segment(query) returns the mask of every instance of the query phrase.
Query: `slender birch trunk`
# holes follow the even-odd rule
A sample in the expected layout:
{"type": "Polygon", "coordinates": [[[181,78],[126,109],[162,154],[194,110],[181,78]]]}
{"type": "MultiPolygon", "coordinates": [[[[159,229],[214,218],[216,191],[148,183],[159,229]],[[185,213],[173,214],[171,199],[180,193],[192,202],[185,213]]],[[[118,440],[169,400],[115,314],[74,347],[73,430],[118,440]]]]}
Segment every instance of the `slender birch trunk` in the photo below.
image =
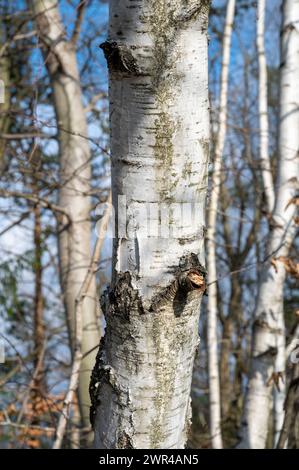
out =
{"type": "Polygon", "coordinates": [[[235,0],[228,0],[223,41],[223,49],[220,96],[219,125],[215,149],[215,153],[211,186],[211,195],[208,214],[207,247],[208,256],[207,258],[209,278],[208,314],[207,321],[208,354],[209,380],[210,418],[210,429],[212,448],[222,448],[221,423],[221,413],[218,360],[217,319],[217,283],[216,260],[216,230],[217,210],[220,191],[222,158],[225,142],[227,123],[227,100],[231,37],[235,10],[235,0]]]}
{"type": "MultiPolygon", "coordinates": [[[[32,0],[31,4],[34,12],[44,59],[51,80],[55,110],[59,135],[60,182],[59,203],[69,214],[71,221],[70,225],[62,219],[59,229],[59,249],[61,281],[66,310],[71,347],[73,352],[75,347],[75,307],[76,299],[87,273],[91,258],[91,230],[90,215],[91,205],[89,197],[91,172],[90,151],[88,140],[80,136],[87,136],[87,126],[86,117],[83,106],[75,44],[67,39],[56,0],[32,0]]],[[[85,426],[89,426],[89,410],[90,402],[88,390],[91,371],[95,360],[95,353],[93,349],[99,344],[100,332],[97,301],[96,282],[94,276],[84,300],[83,313],[82,360],[79,381],[79,399],[82,418],[85,426]]]]}
{"type": "Polygon", "coordinates": [[[90,386],[93,406],[91,410],[96,448],[183,448],[186,443],[190,421],[190,394],[193,363],[198,341],[199,308],[205,284],[205,273],[202,265],[204,258],[204,219],[209,147],[209,117],[207,51],[207,31],[209,0],[175,0],[169,3],[162,0],[110,0],[109,38],[102,46],[109,65],[109,83],[113,205],[116,209],[115,214],[116,230],[113,254],[114,265],[111,285],[103,300],[106,323],[106,334],[99,351],[90,386]]]}
{"type": "Polygon", "coordinates": [[[275,198],[273,180],[271,170],[271,166],[269,154],[269,135],[268,112],[268,97],[267,74],[267,66],[264,41],[265,41],[265,20],[266,0],[258,0],[257,11],[257,41],[258,63],[259,79],[258,83],[259,87],[259,125],[260,147],[260,163],[265,195],[268,214],[271,214],[274,208],[275,198]]]}
{"type": "Polygon", "coordinates": [[[299,0],[283,0],[283,16],[281,48],[280,107],[279,132],[279,157],[275,207],[273,213],[273,225],[268,244],[268,258],[262,269],[254,323],[251,367],[241,432],[242,439],[239,446],[243,448],[264,448],[266,444],[270,407],[272,386],[274,379],[279,379],[278,372],[275,368],[275,363],[279,347],[279,337],[284,334],[282,319],[283,319],[283,289],[286,272],[282,259],[287,256],[295,234],[295,212],[296,208],[293,202],[298,189],[298,162],[299,134],[296,130],[299,126],[299,31],[298,27],[299,15],[299,0]]]}
{"type": "MultiPolygon", "coordinates": [[[[269,152],[269,135],[268,112],[268,102],[267,67],[265,48],[265,24],[266,0],[259,0],[257,7],[257,44],[259,75],[259,121],[260,143],[260,161],[264,188],[267,211],[270,216],[274,208],[275,198],[274,186],[273,182],[269,152]]],[[[283,408],[285,399],[285,382],[281,380],[278,388],[276,387],[273,392],[274,404],[273,402],[274,424],[274,445],[276,445],[280,432],[283,421],[284,412],[283,408]]],[[[284,319],[282,314],[282,318],[280,318],[282,334],[279,334],[277,340],[277,353],[275,365],[275,370],[285,374],[285,350],[284,319]]]]}

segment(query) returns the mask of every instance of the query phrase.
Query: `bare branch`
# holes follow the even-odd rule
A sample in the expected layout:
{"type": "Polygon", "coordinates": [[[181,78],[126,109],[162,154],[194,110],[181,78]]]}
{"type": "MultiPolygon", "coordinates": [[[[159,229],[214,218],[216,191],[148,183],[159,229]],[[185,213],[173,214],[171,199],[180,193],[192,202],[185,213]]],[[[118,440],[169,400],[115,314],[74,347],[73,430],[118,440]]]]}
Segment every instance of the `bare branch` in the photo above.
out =
{"type": "Polygon", "coordinates": [[[81,0],[78,6],[77,7],[77,14],[74,28],[72,36],[71,41],[74,45],[76,45],[80,34],[82,22],[83,20],[85,9],[87,5],[87,0],[81,0]]]}

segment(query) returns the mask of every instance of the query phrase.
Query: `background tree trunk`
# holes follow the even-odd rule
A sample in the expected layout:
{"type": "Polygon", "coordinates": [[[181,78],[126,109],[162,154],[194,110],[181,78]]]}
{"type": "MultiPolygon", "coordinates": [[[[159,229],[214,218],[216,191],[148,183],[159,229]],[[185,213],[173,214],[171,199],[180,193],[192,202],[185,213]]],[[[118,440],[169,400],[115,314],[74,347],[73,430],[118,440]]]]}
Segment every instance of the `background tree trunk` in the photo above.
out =
{"type": "Polygon", "coordinates": [[[221,163],[225,142],[227,122],[227,100],[231,37],[235,10],[235,0],[228,0],[223,41],[223,51],[221,77],[219,120],[219,126],[216,143],[211,188],[211,194],[208,215],[207,246],[207,258],[209,278],[208,314],[207,321],[208,356],[209,374],[210,428],[211,440],[213,448],[222,448],[221,423],[221,414],[219,378],[218,350],[217,327],[217,294],[216,245],[216,231],[217,211],[221,182],[221,163]]]}
{"type": "Polygon", "coordinates": [[[265,24],[266,0],[258,0],[257,11],[257,48],[258,56],[259,78],[259,120],[260,142],[260,161],[267,208],[268,214],[271,214],[274,208],[275,198],[273,180],[271,170],[271,166],[269,154],[269,136],[268,113],[268,95],[267,72],[267,66],[264,41],[265,41],[265,24]]]}
{"type": "MultiPolygon", "coordinates": [[[[257,46],[259,70],[259,117],[260,139],[260,159],[265,196],[267,209],[267,213],[270,215],[274,209],[275,197],[269,152],[269,136],[268,113],[268,83],[267,64],[265,50],[265,28],[266,0],[258,0],[257,23],[257,46]]],[[[274,416],[274,443],[276,444],[279,437],[283,419],[283,408],[285,397],[285,381],[281,380],[278,389],[276,386],[273,392],[274,396],[273,410],[274,416]]],[[[279,337],[279,344],[277,344],[277,352],[275,369],[279,371],[283,372],[285,368],[285,335],[284,333],[285,329],[283,315],[281,319],[282,322],[281,329],[283,333],[279,337]]]]}
{"type": "Polygon", "coordinates": [[[190,393],[193,363],[198,341],[198,324],[200,300],[204,289],[204,220],[209,144],[209,115],[207,71],[207,30],[209,1],[183,1],[145,0],[137,2],[112,0],[110,4],[110,24],[108,41],[102,45],[108,62],[110,79],[110,111],[113,203],[115,209],[116,235],[113,251],[114,266],[111,286],[103,300],[106,325],[105,337],[99,352],[91,381],[92,413],[96,448],[183,448],[186,443],[190,419],[190,393]]]}
{"type": "Polygon", "coordinates": [[[44,365],[43,360],[40,364],[40,359],[42,358],[45,345],[44,309],[43,305],[42,280],[42,258],[41,219],[40,208],[37,204],[34,208],[34,232],[35,254],[34,265],[35,263],[35,293],[34,302],[35,306],[34,313],[34,365],[36,374],[34,379],[33,394],[32,393],[33,406],[35,406],[42,397],[45,391],[44,365]]]}
{"type": "Polygon", "coordinates": [[[299,134],[292,129],[298,129],[299,123],[299,90],[298,86],[299,70],[299,32],[298,28],[299,10],[299,0],[283,0],[283,16],[281,50],[279,141],[278,171],[276,189],[276,198],[271,230],[268,245],[268,256],[261,273],[253,331],[252,357],[249,381],[241,432],[243,436],[239,447],[264,448],[266,444],[271,398],[272,385],[282,371],[275,370],[275,362],[280,342],[280,336],[284,335],[283,306],[283,288],[286,274],[285,265],[295,232],[296,191],[298,190],[298,162],[299,134]]]}
{"type": "MultiPolygon", "coordinates": [[[[36,18],[41,46],[44,58],[51,80],[59,137],[60,180],[59,203],[69,214],[71,221],[70,225],[64,218],[59,227],[59,246],[61,282],[65,305],[71,346],[74,352],[75,332],[75,305],[76,299],[87,273],[91,258],[91,229],[90,214],[91,206],[89,197],[90,189],[91,168],[89,143],[87,139],[87,125],[85,112],[83,107],[75,45],[72,41],[68,41],[58,8],[57,0],[32,0],[32,4],[36,18]]],[[[79,400],[82,418],[85,426],[89,426],[89,410],[90,402],[88,390],[91,372],[95,359],[96,353],[94,349],[99,343],[100,332],[95,275],[84,300],[83,311],[82,361],[79,382],[79,400]]]]}

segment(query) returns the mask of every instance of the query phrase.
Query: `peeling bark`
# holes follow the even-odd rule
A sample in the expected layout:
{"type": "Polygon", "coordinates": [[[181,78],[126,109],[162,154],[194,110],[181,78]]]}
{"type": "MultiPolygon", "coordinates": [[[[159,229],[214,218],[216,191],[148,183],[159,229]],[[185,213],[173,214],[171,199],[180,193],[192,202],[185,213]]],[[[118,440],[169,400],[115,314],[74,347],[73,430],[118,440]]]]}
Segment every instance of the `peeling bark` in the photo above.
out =
{"type": "Polygon", "coordinates": [[[175,0],[171,2],[156,0],[128,1],[111,0],[110,5],[109,37],[102,47],[108,61],[109,83],[113,203],[115,210],[116,233],[113,250],[113,268],[112,283],[103,300],[106,323],[106,331],[92,376],[90,389],[92,401],[91,416],[95,433],[95,447],[100,448],[183,448],[186,444],[191,415],[190,396],[193,363],[198,341],[198,322],[200,301],[205,289],[204,252],[204,218],[209,141],[209,113],[207,79],[207,25],[209,2],[175,0]],[[119,222],[125,211],[128,218],[122,226],[119,222]],[[162,222],[167,219],[167,233],[163,233],[162,222]]]}

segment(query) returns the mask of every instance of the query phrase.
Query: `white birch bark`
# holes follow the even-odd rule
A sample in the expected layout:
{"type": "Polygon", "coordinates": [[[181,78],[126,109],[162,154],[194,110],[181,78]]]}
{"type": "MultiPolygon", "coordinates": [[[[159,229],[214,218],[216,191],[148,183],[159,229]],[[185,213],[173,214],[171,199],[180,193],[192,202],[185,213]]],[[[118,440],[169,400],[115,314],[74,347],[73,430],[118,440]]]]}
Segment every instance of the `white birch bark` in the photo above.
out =
{"type": "Polygon", "coordinates": [[[299,73],[299,0],[283,0],[283,17],[281,47],[280,108],[279,129],[279,157],[275,207],[273,213],[273,225],[268,244],[268,259],[262,269],[254,323],[252,358],[249,381],[241,432],[242,432],[241,448],[264,448],[266,443],[271,397],[273,373],[281,372],[274,369],[281,335],[285,334],[283,324],[283,289],[286,272],[284,265],[278,258],[287,256],[295,234],[295,205],[291,202],[298,190],[298,175],[299,123],[299,89],[298,85],[299,73]],[[274,259],[278,260],[274,264],[269,261],[274,259]]]}
{"type": "Polygon", "coordinates": [[[266,203],[268,214],[271,214],[274,208],[275,199],[273,182],[269,152],[269,135],[268,112],[268,102],[267,69],[267,65],[265,51],[265,20],[266,0],[258,0],[257,11],[257,39],[258,67],[259,79],[258,83],[259,87],[259,126],[260,148],[260,163],[265,195],[266,203]]]}
{"type": "Polygon", "coordinates": [[[209,1],[161,0],[110,0],[109,40],[102,45],[110,70],[110,112],[113,204],[116,209],[116,235],[113,252],[114,261],[112,283],[103,301],[106,321],[106,333],[100,349],[91,382],[92,412],[96,448],[183,448],[186,443],[190,418],[190,393],[193,363],[198,341],[199,306],[204,288],[204,271],[202,265],[204,258],[203,234],[209,146],[209,122],[207,44],[207,28],[209,1]],[[122,227],[117,218],[123,218],[127,210],[127,220],[122,227]],[[163,225],[161,233],[157,230],[160,220],[163,225]],[[146,221],[151,232],[147,237],[146,221]],[[123,205],[117,208],[118,198],[123,205]],[[183,222],[179,214],[183,208],[183,222]]]}
{"type": "Polygon", "coordinates": [[[217,211],[220,191],[222,159],[225,141],[227,126],[227,108],[228,86],[231,38],[235,11],[235,0],[228,0],[227,5],[223,43],[222,63],[220,92],[219,126],[215,148],[215,152],[213,170],[211,185],[211,194],[208,215],[207,244],[207,264],[209,276],[209,284],[207,327],[208,349],[209,385],[209,397],[210,427],[211,442],[213,448],[222,448],[221,421],[221,408],[218,351],[217,328],[217,281],[216,258],[216,231],[217,211]]]}
{"type": "MultiPolygon", "coordinates": [[[[62,219],[59,228],[59,254],[61,282],[67,317],[71,347],[74,352],[75,345],[75,307],[76,299],[85,279],[91,261],[91,229],[90,216],[91,204],[89,198],[91,170],[90,159],[90,150],[88,140],[79,136],[87,136],[87,126],[86,117],[83,106],[75,46],[72,42],[67,40],[65,31],[56,0],[32,0],[31,3],[38,28],[39,38],[46,66],[50,75],[59,137],[60,182],[59,199],[59,205],[67,211],[71,220],[71,225],[62,219]]],[[[85,427],[89,425],[89,412],[90,402],[88,389],[91,372],[96,355],[95,351],[88,353],[99,344],[100,333],[95,275],[84,298],[82,325],[82,359],[79,380],[79,397],[81,413],[85,427]]]]}
{"type": "MultiPolygon", "coordinates": [[[[259,122],[260,144],[260,161],[267,209],[268,215],[272,214],[274,207],[275,200],[274,187],[271,169],[271,165],[269,153],[269,133],[267,97],[268,93],[267,76],[267,66],[265,50],[265,26],[266,0],[259,0],[257,7],[257,44],[259,75],[259,122]]],[[[279,389],[274,388],[274,402],[273,406],[274,420],[274,445],[276,445],[279,437],[284,415],[283,409],[285,398],[285,382],[281,380],[279,384],[279,389]]],[[[277,342],[277,352],[275,370],[284,373],[285,367],[285,334],[279,334],[277,342]]],[[[282,331],[284,332],[284,320],[282,315],[281,321],[282,331]]]]}

